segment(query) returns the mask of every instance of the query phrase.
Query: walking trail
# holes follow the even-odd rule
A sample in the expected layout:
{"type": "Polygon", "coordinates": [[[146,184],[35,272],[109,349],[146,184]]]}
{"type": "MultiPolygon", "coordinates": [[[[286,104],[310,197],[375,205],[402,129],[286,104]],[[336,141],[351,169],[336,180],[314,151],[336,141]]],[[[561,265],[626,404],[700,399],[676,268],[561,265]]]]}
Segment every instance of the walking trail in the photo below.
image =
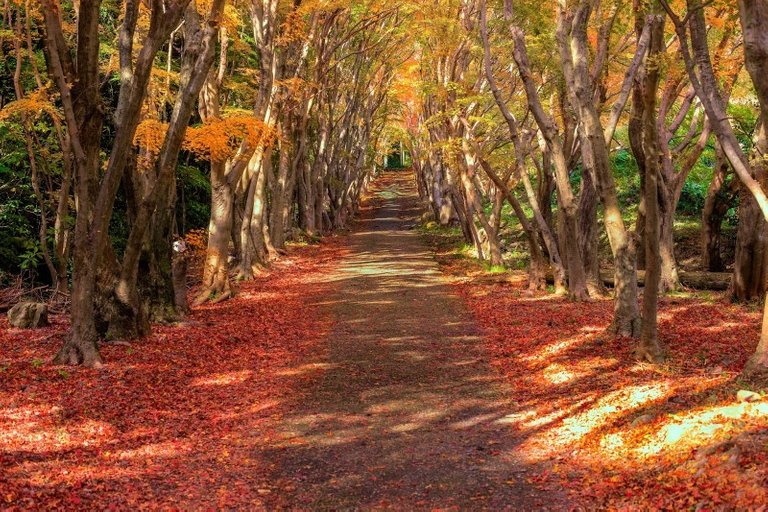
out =
{"type": "Polygon", "coordinates": [[[278,427],[285,442],[268,453],[282,492],[266,498],[268,506],[278,508],[334,510],[384,508],[416,510],[453,509],[527,510],[562,507],[560,498],[554,495],[541,496],[528,482],[538,469],[527,465],[517,452],[515,434],[504,418],[515,408],[499,376],[489,367],[479,331],[459,297],[455,295],[414,226],[421,209],[409,174],[390,173],[380,181],[349,238],[350,252],[331,275],[321,276],[335,283],[322,302],[335,316],[335,325],[328,339],[328,352],[314,364],[325,369],[314,388],[298,402],[278,427]]]}

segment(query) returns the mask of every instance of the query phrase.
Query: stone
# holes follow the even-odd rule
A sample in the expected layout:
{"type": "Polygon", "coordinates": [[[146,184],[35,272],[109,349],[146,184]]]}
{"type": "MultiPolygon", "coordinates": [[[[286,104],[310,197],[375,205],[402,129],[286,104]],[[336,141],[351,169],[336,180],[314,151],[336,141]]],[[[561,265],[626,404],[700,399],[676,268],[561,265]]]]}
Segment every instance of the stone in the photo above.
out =
{"type": "Polygon", "coordinates": [[[758,393],[752,391],[746,390],[739,390],[736,395],[737,401],[742,402],[754,402],[762,400],[762,396],[758,393]]]}
{"type": "Polygon", "coordinates": [[[48,325],[48,307],[46,304],[33,302],[21,302],[12,307],[7,313],[8,320],[11,326],[24,329],[44,327],[48,325]]]}
{"type": "Polygon", "coordinates": [[[710,369],[709,372],[714,375],[720,375],[724,373],[724,370],[722,366],[717,366],[717,367],[710,369]]]}
{"type": "Polygon", "coordinates": [[[652,422],[656,417],[651,414],[643,414],[634,419],[631,424],[632,427],[636,427],[647,424],[652,422]]]}

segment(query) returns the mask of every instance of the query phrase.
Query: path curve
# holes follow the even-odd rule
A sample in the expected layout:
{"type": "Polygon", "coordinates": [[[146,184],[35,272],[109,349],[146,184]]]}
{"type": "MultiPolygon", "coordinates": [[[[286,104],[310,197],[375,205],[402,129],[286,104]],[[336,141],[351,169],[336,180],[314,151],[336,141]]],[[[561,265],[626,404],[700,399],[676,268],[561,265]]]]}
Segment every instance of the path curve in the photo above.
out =
{"type": "Polygon", "coordinates": [[[276,509],[351,510],[379,508],[417,510],[451,509],[527,510],[557,508],[558,498],[542,496],[526,482],[538,469],[526,464],[516,451],[515,436],[503,419],[515,408],[500,378],[488,365],[480,333],[459,297],[454,293],[422,238],[413,228],[421,211],[409,173],[388,173],[378,183],[369,200],[367,213],[358,221],[349,239],[350,253],[328,279],[335,282],[333,295],[323,298],[324,307],[331,308],[337,322],[328,339],[328,352],[323,360],[314,361],[314,366],[324,368],[323,377],[278,425],[284,443],[269,453],[280,490],[266,499],[269,506],[276,509]]]}

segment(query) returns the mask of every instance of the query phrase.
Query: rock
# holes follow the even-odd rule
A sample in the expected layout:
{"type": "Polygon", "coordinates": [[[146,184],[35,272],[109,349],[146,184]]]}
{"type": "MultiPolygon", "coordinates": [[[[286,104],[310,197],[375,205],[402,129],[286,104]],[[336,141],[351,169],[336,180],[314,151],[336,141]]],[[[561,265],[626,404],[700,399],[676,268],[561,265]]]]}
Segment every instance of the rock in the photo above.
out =
{"type": "Polygon", "coordinates": [[[752,391],[746,390],[739,390],[736,395],[737,401],[742,402],[754,402],[762,400],[762,396],[758,393],[752,391]]]}
{"type": "Polygon", "coordinates": [[[48,307],[46,304],[31,302],[23,302],[17,304],[10,309],[7,314],[10,324],[14,327],[26,329],[43,327],[49,325],[48,320],[48,307]]]}
{"type": "Polygon", "coordinates": [[[647,424],[652,422],[655,418],[652,414],[643,414],[634,419],[631,424],[632,427],[636,427],[638,426],[647,424]]]}
{"type": "Polygon", "coordinates": [[[709,372],[710,373],[714,375],[719,375],[725,372],[722,366],[717,366],[717,367],[710,369],[709,372]]]}

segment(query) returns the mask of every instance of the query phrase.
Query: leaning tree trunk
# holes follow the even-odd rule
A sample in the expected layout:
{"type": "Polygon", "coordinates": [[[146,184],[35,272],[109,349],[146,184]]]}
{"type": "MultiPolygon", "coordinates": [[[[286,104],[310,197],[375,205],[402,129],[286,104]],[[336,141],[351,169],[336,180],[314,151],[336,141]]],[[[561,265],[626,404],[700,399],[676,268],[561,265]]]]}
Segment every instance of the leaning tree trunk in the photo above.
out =
{"type": "Polygon", "coordinates": [[[532,75],[524,34],[521,29],[511,22],[511,12],[507,17],[510,24],[510,30],[514,43],[514,58],[524,84],[528,103],[544,138],[555,169],[555,180],[559,210],[559,220],[563,229],[563,235],[560,240],[563,247],[560,251],[567,263],[569,293],[572,300],[582,300],[588,297],[583,261],[578,241],[578,211],[569,179],[567,160],[565,156],[562,140],[553,119],[547,114],[541,102],[537,85],[532,75]]]}
{"type": "Polygon", "coordinates": [[[609,331],[618,335],[636,337],[640,335],[641,318],[637,300],[638,296],[635,240],[625,227],[611,166],[609,151],[600,117],[593,100],[594,88],[589,69],[589,49],[587,31],[588,21],[591,14],[591,4],[582,4],[575,15],[575,19],[569,21],[567,13],[561,9],[558,19],[557,36],[566,84],[571,100],[576,108],[580,125],[581,152],[584,166],[594,169],[596,185],[604,207],[604,223],[614,258],[615,274],[615,294],[614,319],[609,331]]]}
{"type": "Polygon", "coordinates": [[[539,242],[540,234],[553,267],[555,290],[557,294],[567,294],[566,275],[557,244],[551,231],[551,210],[550,206],[552,181],[548,168],[540,173],[539,192],[544,191],[545,208],[549,215],[548,219],[542,212],[541,197],[537,197],[524,164],[526,152],[521,139],[518,121],[507,107],[505,99],[496,82],[493,71],[487,23],[487,14],[486,1],[480,3],[480,30],[484,53],[484,70],[488,83],[498,107],[505,119],[516,151],[515,171],[522,181],[534,216],[534,224],[538,224],[538,230],[533,227],[515,196],[487,163],[480,159],[480,163],[494,183],[508,199],[520,221],[527,238],[531,257],[529,272],[529,289],[537,290],[546,288],[546,261],[539,242]]]}
{"type": "Polygon", "coordinates": [[[490,264],[493,266],[502,266],[503,262],[499,243],[497,233],[493,228],[484,212],[479,193],[475,184],[475,178],[477,165],[477,159],[471,152],[468,141],[465,139],[463,143],[464,160],[460,166],[460,179],[464,188],[464,192],[466,200],[468,222],[474,226],[474,216],[476,216],[481,226],[484,233],[484,241],[478,234],[476,238],[476,245],[480,256],[484,253],[482,245],[486,245],[490,264]]]}
{"type": "MultiPolygon", "coordinates": [[[[529,219],[516,196],[496,173],[488,162],[481,158],[479,160],[481,166],[497,188],[509,202],[520,222],[527,239],[530,255],[529,280],[529,290],[538,290],[546,288],[546,281],[547,261],[539,243],[539,234],[529,219]]],[[[553,269],[555,289],[558,294],[567,294],[565,271],[558,252],[555,241],[550,232],[543,233],[545,239],[552,247],[550,254],[553,269]]],[[[534,195],[530,205],[534,211],[534,217],[538,215],[540,220],[541,214],[537,210],[538,206],[534,195]]],[[[525,170],[523,169],[523,180],[532,195],[532,188],[525,170]]],[[[547,228],[545,222],[543,228],[547,228]]]]}
{"type": "MultiPolygon", "coordinates": [[[[130,280],[121,281],[120,276],[122,270],[118,257],[110,243],[105,245],[98,263],[96,291],[94,295],[97,334],[100,338],[112,340],[128,340],[140,338],[150,333],[150,325],[144,304],[139,298],[137,283],[130,280]]],[[[148,188],[152,182],[152,168],[137,172],[135,153],[131,153],[127,158],[126,172],[122,180],[127,206],[128,223],[132,231],[139,228],[138,224],[143,222],[139,213],[148,188]]]]}
{"type": "MultiPolygon", "coordinates": [[[[165,204],[158,204],[145,231],[138,262],[137,292],[141,298],[136,311],[136,318],[125,318],[119,321],[126,327],[132,322],[136,324],[134,337],[130,335],[129,330],[121,329],[129,339],[137,336],[145,328],[140,324],[139,317],[148,318],[150,322],[166,323],[174,321],[178,318],[176,308],[172,264],[172,247],[176,182],[174,174],[171,178],[170,194],[166,198],[165,204]]],[[[136,158],[132,158],[128,164],[123,182],[128,205],[128,214],[131,224],[135,224],[140,217],[139,212],[157,178],[152,168],[138,170],[136,158]]],[[[119,308],[130,314],[132,310],[128,308],[119,308]]],[[[116,260],[113,267],[118,268],[116,260]]]]}

